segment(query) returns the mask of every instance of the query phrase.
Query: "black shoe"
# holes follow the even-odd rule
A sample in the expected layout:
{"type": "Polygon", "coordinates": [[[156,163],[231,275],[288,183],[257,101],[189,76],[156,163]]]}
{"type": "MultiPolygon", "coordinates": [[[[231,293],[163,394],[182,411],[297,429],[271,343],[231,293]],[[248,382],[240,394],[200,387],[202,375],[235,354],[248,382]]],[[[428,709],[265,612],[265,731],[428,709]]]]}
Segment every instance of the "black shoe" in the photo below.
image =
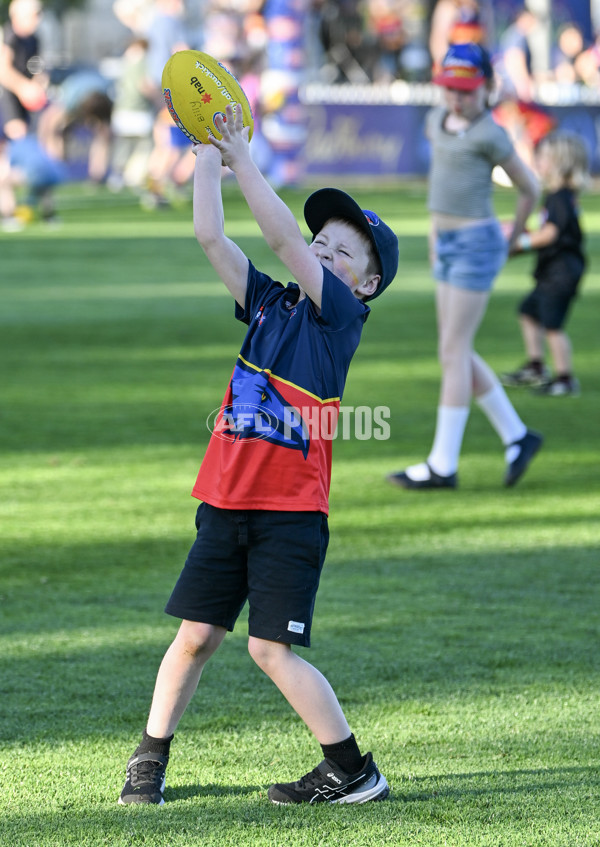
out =
{"type": "Polygon", "coordinates": [[[457,472],[447,476],[442,476],[438,474],[428,465],[430,475],[428,479],[422,480],[417,480],[413,479],[404,471],[387,475],[387,480],[393,484],[408,489],[419,489],[456,488],[458,483],[458,477],[457,472]]]}
{"type": "Polygon", "coordinates": [[[522,439],[509,446],[516,446],[520,447],[519,453],[515,460],[508,464],[506,470],[504,480],[505,486],[511,486],[515,484],[525,472],[529,464],[541,447],[543,443],[543,438],[541,434],[527,429],[526,435],[522,439]]]}
{"type": "Polygon", "coordinates": [[[363,767],[357,774],[347,774],[327,758],[312,771],[296,782],[272,785],[268,791],[269,800],[275,804],[311,803],[324,802],[335,804],[364,803],[368,801],[377,801],[385,799],[389,793],[389,787],[385,778],[380,773],[373,760],[371,753],[366,753],[363,767]]]}
{"type": "Polygon", "coordinates": [[[527,363],[515,371],[507,373],[500,374],[500,380],[503,385],[509,387],[516,387],[527,386],[531,387],[543,385],[551,379],[551,371],[544,365],[539,368],[533,367],[531,364],[527,363]]]}
{"type": "Polygon", "coordinates": [[[129,760],[127,765],[126,782],[119,798],[118,803],[122,805],[131,804],[149,804],[164,805],[163,793],[165,785],[165,772],[169,757],[153,752],[136,753],[129,760]]]}

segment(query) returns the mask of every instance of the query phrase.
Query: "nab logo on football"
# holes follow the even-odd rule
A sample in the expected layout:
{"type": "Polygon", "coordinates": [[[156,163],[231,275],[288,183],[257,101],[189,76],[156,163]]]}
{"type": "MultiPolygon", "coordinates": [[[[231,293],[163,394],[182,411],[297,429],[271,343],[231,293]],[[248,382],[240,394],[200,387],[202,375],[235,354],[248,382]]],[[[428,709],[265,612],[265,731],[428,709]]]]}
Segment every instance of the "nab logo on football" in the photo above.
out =
{"type": "Polygon", "coordinates": [[[206,90],[200,81],[196,76],[192,76],[190,80],[190,85],[197,89],[202,96],[202,102],[209,103],[212,99],[211,95],[206,92],[206,90]]]}

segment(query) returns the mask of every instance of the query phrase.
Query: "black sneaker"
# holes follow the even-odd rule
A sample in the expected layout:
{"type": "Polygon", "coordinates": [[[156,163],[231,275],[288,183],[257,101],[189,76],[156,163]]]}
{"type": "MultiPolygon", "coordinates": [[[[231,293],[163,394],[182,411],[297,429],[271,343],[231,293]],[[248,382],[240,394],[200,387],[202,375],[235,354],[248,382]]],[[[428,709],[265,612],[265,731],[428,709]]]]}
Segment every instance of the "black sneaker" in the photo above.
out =
{"type": "Polygon", "coordinates": [[[544,385],[551,379],[551,372],[544,364],[540,369],[533,367],[531,364],[527,363],[515,371],[501,374],[500,379],[501,383],[507,387],[514,387],[527,386],[532,387],[544,385]]]}
{"type": "Polygon", "coordinates": [[[562,396],[580,396],[580,385],[578,380],[574,376],[568,379],[556,378],[535,389],[534,394],[542,396],[551,396],[555,397],[562,396]]]}
{"type": "Polygon", "coordinates": [[[520,448],[518,455],[512,462],[507,465],[504,480],[505,486],[511,486],[515,484],[525,472],[529,464],[543,444],[543,438],[541,434],[527,429],[526,435],[522,439],[509,446],[515,446],[520,448]]]}
{"type": "Polygon", "coordinates": [[[275,804],[312,803],[323,802],[335,804],[364,803],[368,801],[377,801],[385,799],[389,793],[389,787],[386,778],[382,776],[373,760],[371,753],[366,753],[363,767],[357,774],[348,774],[343,771],[329,759],[325,759],[312,771],[296,782],[272,785],[268,791],[269,800],[275,804]]]}
{"type": "Polygon", "coordinates": [[[406,471],[389,474],[386,479],[393,484],[408,489],[423,489],[456,488],[458,483],[458,477],[456,473],[446,476],[439,475],[428,466],[430,475],[428,479],[423,479],[417,480],[410,477],[406,471]]]}
{"type": "Polygon", "coordinates": [[[153,752],[136,753],[129,760],[127,765],[126,782],[119,798],[118,803],[122,805],[133,804],[149,804],[164,805],[163,793],[165,785],[165,772],[169,757],[153,752]]]}

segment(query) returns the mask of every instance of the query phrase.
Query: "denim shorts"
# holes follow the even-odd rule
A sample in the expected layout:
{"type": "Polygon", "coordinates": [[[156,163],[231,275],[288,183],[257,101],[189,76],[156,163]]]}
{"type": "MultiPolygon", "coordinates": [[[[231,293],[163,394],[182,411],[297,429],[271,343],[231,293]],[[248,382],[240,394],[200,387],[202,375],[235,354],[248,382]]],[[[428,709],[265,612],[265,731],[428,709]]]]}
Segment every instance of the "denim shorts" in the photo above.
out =
{"type": "Polygon", "coordinates": [[[433,270],[433,274],[436,280],[467,290],[482,292],[491,291],[496,277],[506,262],[508,252],[507,243],[498,221],[493,220],[454,230],[438,231],[436,242],[436,259],[433,270]]]}
{"type": "Polygon", "coordinates": [[[327,516],[320,512],[304,512],[220,509],[203,502],[197,510],[196,519],[197,535],[165,610],[169,614],[179,618],[224,627],[231,632],[247,600],[249,604],[248,630],[250,635],[267,640],[309,647],[314,605],[329,538],[327,516]]]}

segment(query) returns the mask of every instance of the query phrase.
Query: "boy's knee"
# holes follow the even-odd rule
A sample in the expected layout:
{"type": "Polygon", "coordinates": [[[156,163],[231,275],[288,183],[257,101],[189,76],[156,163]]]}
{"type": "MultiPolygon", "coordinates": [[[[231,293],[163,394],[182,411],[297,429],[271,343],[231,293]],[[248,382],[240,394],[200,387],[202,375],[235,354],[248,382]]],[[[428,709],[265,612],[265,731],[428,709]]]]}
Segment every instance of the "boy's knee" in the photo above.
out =
{"type": "Polygon", "coordinates": [[[223,639],[224,633],[220,627],[216,627],[208,624],[183,620],[176,637],[176,641],[181,649],[186,653],[194,657],[199,657],[204,655],[208,652],[210,654],[215,651],[223,639]]]}
{"type": "Polygon", "coordinates": [[[268,674],[269,670],[284,657],[289,649],[288,645],[265,640],[250,636],[248,643],[248,651],[251,657],[261,670],[268,674]]]}

